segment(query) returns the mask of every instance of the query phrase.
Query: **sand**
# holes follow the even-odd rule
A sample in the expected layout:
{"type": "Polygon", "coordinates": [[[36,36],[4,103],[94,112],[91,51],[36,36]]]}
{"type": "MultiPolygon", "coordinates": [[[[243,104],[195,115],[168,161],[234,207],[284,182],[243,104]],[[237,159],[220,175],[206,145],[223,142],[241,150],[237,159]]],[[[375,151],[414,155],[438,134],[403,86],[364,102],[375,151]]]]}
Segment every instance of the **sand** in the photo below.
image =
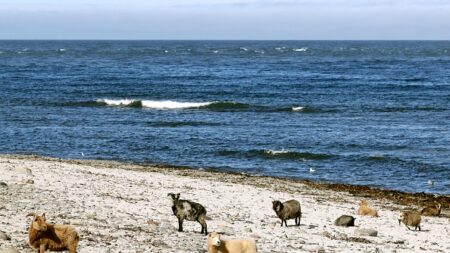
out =
{"type": "Polygon", "coordinates": [[[27,243],[27,231],[30,221],[26,216],[30,212],[45,213],[49,222],[74,225],[79,232],[81,239],[78,252],[207,252],[206,236],[199,234],[201,227],[198,223],[185,221],[183,233],[177,232],[177,219],[172,213],[170,200],[166,197],[169,192],[181,193],[181,199],[188,199],[203,204],[208,212],[208,230],[224,232],[224,238],[256,238],[259,252],[445,252],[450,252],[450,221],[447,208],[442,217],[422,217],[422,231],[410,231],[404,226],[399,226],[397,218],[401,210],[418,209],[422,206],[403,206],[388,199],[366,197],[370,205],[379,210],[380,218],[363,217],[356,215],[357,202],[363,197],[343,191],[329,190],[298,181],[245,175],[137,165],[103,161],[78,161],[26,156],[12,156],[2,155],[0,159],[0,181],[7,185],[0,185],[0,228],[11,240],[0,240],[0,253],[4,248],[15,247],[21,252],[34,252],[27,243]],[[272,209],[272,200],[298,199],[301,203],[303,214],[300,227],[296,227],[293,220],[288,221],[289,227],[280,227],[280,222],[272,209]],[[353,215],[356,219],[356,227],[338,227],[333,225],[335,219],[344,214],[353,215]],[[379,232],[377,236],[356,236],[354,230],[373,229],[379,232]]]}

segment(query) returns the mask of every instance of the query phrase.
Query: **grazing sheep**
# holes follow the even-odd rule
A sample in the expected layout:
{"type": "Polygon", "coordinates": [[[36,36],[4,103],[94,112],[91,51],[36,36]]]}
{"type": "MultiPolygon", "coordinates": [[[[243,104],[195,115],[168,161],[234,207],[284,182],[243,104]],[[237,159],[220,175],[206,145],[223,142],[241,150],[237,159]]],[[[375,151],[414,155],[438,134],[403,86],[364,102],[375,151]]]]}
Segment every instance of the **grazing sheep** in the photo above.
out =
{"type": "Polygon", "coordinates": [[[421,215],[419,212],[415,211],[407,211],[409,212],[404,212],[400,215],[398,219],[399,221],[399,225],[400,225],[402,221],[409,230],[410,230],[409,226],[415,227],[415,230],[419,229],[420,232],[421,230],[420,224],[421,220],[421,215]]]}
{"type": "Polygon", "coordinates": [[[222,240],[219,233],[215,232],[209,234],[207,239],[208,249],[208,253],[257,253],[257,249],[256,244],[254,240],[222,240]]]}
{"type": "Polygon", "coordinates": [[[67,250],[71,253],[77,253],[77,246],[79,242],[79,235],[72,226],[66,225],[57,225],[51,224],[46,222],[45,215],[39,216],[33,213],[31,213],[26,216],[32,216],[33,218],[28,231],[29,239],[29,243],[32,248],[38,249],[38,253],[43,253],[47,250],[54,251],[63,251],[67,250]]]}
{"type": "Polygon", "coordinates": [[[439,216],[441,212],[441,204],[438,203],[434,206],[429,206],[422,209],[421,214],[424,216],[439,216]]]}
{"type": "Polygon", "coordinates": [[[178,219],[179,227],[178,231],[181,232],[183,231],[183,221],[185,220],[192,221],[196,221],[200,223],[202,227],[201,229],[201,233],[207,235],[206,213],[206,209],[202,205],[198,203],[186,200],[180,200],[180,194],[169,193],[168,195],[171,199],[173,204],[172,209],[173,213],[178,219]]]}
{"type": "Polygon", "coordinates": [[[290,200],[283,203],[279,201],[274,201],[272,202],[273,206],[273,209],[277,215],[281,220],[281,226],[283,226],[283,221],[286,227],[287,226],[287,222],[285,222],[289,219],[295,219],[295,224],[300,227],[301,215],[302,215],[301,211],[301,207],[300,203],[296,200],[290,200]]]}
{"type": "Polygon", "coordinates": [[[352,216],[347,215],[343,215],[336,219],[335,224],[337,226],[346,226],[344,227],[354,226],[355,218],[352,216]]]}
{"type": "Polygon", "coordinates": [[[365,215],[375,217],[379,217],[377,211],[374,209],[369,207],[366,201],[365,200],[361,200],[360,205],[357,211],[357,214],[360,215],[365,215]]]}

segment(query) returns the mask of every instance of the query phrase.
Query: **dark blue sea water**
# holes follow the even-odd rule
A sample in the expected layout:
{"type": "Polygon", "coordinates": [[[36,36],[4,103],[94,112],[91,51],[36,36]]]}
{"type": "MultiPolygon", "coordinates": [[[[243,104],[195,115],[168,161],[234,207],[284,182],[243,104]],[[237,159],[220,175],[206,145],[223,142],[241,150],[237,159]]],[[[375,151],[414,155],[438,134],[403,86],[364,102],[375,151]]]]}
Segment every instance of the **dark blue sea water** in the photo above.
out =
{"type": "Polygon", "coordinates": [[[160,164],[183,165],[199,168],[211,167],[252,173],[375,186],[412,192],[428,192],[450,194],[450,42],[407,42],[277,41],[0,41],[0,153],[36,154],[66,158],[89,159],[109,159],[160,164]],[[433,187],[427,184],[428,180],[434,181],[433,187]],[[317,169],[310,174],[310,167],[317,169]]]}

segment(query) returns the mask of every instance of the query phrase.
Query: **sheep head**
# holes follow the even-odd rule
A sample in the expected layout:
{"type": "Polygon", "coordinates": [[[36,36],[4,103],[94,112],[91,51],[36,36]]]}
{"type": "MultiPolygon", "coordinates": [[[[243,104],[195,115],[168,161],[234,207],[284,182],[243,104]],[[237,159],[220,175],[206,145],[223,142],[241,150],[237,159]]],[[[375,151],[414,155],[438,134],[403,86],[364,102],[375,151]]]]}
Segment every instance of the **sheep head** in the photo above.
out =
{"type": "Polygon", "coordinates": [[[216,232],[215,232],[208,234],[208,240],[210,244],[214,246],[219,247],[221,244],[220,234],[216,232]]]}
{"type": "Polygon", "coordinates": [[[174,194],[175,193],[170,193],[166,196],[170,197],[170,198],[173,202],[178,201],[180,197],[180,193],[174,194]]]}
{"type": "Polygon", "coordinates": [[[47,230],[47,226],[46,222],[45,213],[40,216],[34,213],[31,213],[26,216],[32,216],[32,221],[31,226],[34,230],[39,231],[45,231],[47,230]]]}
{"type": "Polygon", "coordinates": [[[283,204],[279,201],[272,201],[273,206],[273,210],[276,212],[278,212],[282,210],[283,208],[283,204]]]}

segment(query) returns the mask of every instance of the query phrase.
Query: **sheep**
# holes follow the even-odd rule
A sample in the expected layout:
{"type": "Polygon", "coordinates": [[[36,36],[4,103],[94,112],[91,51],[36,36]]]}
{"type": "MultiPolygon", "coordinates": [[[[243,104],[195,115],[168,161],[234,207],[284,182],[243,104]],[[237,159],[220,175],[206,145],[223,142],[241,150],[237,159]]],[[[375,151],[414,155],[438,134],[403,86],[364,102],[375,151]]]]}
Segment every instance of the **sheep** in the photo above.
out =
{"type": "Polygon", "coordinates": [[[336,219],[334,224],[337,226],[342,226],[346,227],[355,226],[355,218],[352,216],[346,215],[342,215],[336,219]]]}
{"type": "Polygon", "coordinates": [[[415,227],[415,230],[419,229],[419,231],[421,231],[421,227],[420,225],[421,219],[421,215],[419,212],[415,211],[407,211],[409,212],[404,212],[400,215],[398,219],[400,225],[402,221],[408,229],[409,230],[410,230],[409,226],[415,227]]]}
{"type": "Polygon", "coordinates": [[[172,209],[173,213],[178,219],[179,228],[178,231],[183,233],[183,221],[185,220],[192,221],[196,221],[200,223],[202,227],[200,233],[206,235],[208,234],[207,230],[206,215],[207,211],[201,204],[187,200],[180,200],[180,193],[177,194],[171,193],[168,194],[172,201],[172,209]]]}
{"type": "Polygon", "coordinates": [[[441,210],[441,204],[438,203],[434,206],[429,206],[422,209],[421,214],[424,216],[440,216],[441,210]]]}
{"type": "Polygon", "coordinates": [[[289,219],[295,219],[295,224],[300,227],[301,215],[302,215],[300,203],[296,200],[290,200],[283,203],[277,200],[278,201],[272,201],[273,207],[273,209],[277,215],[281,220],[281,226],[283,226],[283,221],[287,228],[287,222],[285,222],[289,219]]]}
{"type": "Polygon", "coordinates": [[[38,253],[43,253],[47,250],[56,251],[63,251],[67,250],[71,253],[76,253],[78,244],[80,239],[78,233],[76,232],[74,227],[67,225],[56,225],[46,222],[45,213],[41,216],[37,215],[33,213],[29,213],[26,217],[32,216],[33,218],[28,231],[29,243],[32,248],[38,249],[38,253]]]}
{"type": "Polygon", "coordinates": [[[360,215],[365,215],[375,217],[379,217],[378,214],[378,212],[374,209],[369,207],[366,200],[361,200],[360,205],[357,211],[357,214],[360,215]]]}
{"type": "Polygon", "coordinates": [[[213,232],[208,235],[207,241],[208,249],[208,253],[257,253],[257,249],[256,244],[254,240],[246,240],[242,239],[238,240],[222,240],[219,233],[213,232]]]}

